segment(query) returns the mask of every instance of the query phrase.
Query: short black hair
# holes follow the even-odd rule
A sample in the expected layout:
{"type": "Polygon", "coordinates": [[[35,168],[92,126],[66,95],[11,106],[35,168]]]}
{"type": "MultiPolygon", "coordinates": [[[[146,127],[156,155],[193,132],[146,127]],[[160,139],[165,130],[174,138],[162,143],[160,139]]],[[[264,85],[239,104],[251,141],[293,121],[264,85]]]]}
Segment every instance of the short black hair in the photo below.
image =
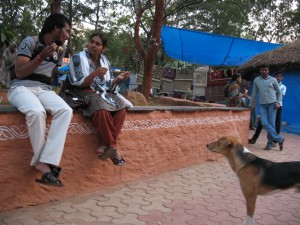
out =
{"type": "Polygon", "coordinates": [[[90,35],[89,39],[90,41],[93,37],[97,36],[101,39],[102,43],[102,44],[105,48],[107,45],[107,39],[104,34],[103,32],[99,31],[97,32],[96,32],[91,35],[90,35]]]}
{"type": "Polygon", "coordinates": [[[66,22],[70,27],[71,25],[71,23],[69,19],[63,15],[58,13],[54,13],[56,14],[52,14],[45,19],[41,32],[42,35],[52,32],[56,27],[61,29],[65,26],[66,22]]]}
{"type": "Polygon", "coordinates": [[[279,73],[280,74],[283,76],[283,75],[282,71],[276,71],[275,74],[276,77],[279,73]]]}
{"type": "Polygon", "coordinates": [[[260,66],[260,70],[262,68],[268,68],[269,70],[269,65],[265,64],[263,64],[260,66]]]}
{"type": "Polygon", "coordinates": [[[232,75],[231,80],[232,81],[236,81],[240,76],[241,78],[241,74],[240,73],[236,73],[232,75]]]}

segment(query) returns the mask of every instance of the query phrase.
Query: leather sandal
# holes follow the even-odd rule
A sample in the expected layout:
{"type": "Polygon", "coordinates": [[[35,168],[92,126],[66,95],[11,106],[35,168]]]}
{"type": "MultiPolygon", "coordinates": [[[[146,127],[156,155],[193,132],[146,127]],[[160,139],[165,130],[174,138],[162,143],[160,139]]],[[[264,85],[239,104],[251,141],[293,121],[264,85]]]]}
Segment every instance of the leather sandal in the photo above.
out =
{"type": "Polygon", "coordinates": [[[48,185],[58,187],[63,187],[63,185],[61,181],[54,176],[52,172],[47,172],[45,173],[44,173],[42,177],[40,178],[42,179],[36,179],[36,182],[46,185],[48,185]]]}
{"type": "Polygon", "coordinates": [[[115,157],[116,153],[117,152],[115,148],[111,147],[107,147],[105,148],[103,153],[99,153],[98,158],[101,160],[105,160],[112,157],[115,157]]]}
{"type": "Polygon", "coordinates": [[[58,178],[62,172],[63,171],[61,167],[56,166],[52,165],[49,165],[51,171],[54,176],[54,177],[58,178]]]}
{"type": "Polygon", "coordinates": [[[112,161],[114,165],[119,166],[124,166],[126,162],[122,156],[120,157],[122,158],[112,157],[110,158],[112,161]]]}

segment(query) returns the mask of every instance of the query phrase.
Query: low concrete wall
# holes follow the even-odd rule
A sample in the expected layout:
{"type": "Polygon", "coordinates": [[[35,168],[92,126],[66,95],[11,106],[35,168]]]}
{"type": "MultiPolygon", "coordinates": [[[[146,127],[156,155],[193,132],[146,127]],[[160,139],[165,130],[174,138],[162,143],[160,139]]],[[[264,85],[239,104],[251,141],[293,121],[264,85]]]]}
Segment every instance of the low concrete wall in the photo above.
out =
{"type": "MultiPolygon", "coordinates": [[[[207,152],[205,144],[224,135],[231,135],[240,136],[242,142],[246,143],[248,139],[248,133],[250,110],[214,107],[134,107],[128,112],[119,141],[119,149],[126,160],[126,165],[122,167],[115,166],[109,161],[98,161],[95,150],[98,144],[98,138],[90,122],[83,117],[79,112],[75,112],[69,129],[61,164],[64,170],[61,177],[65,187],[58,188],[37,184],[34,180],[42,175],[28,165],[32,156],[32,151],[24,116],[13,108],[9,106],[5,107],[1,106],[0,111],[0,148],[1,152],[0,163],[0,211],[5,211],[20,207],[44,203],[84,193],[92,192],[102,188],[106,188],[131,181],[152,177],[167,171],[177,169],[209,160],[213,160],[220,156],[207,152]]],[[[52,123],[50,115],[46,124],[52,123]]]]}

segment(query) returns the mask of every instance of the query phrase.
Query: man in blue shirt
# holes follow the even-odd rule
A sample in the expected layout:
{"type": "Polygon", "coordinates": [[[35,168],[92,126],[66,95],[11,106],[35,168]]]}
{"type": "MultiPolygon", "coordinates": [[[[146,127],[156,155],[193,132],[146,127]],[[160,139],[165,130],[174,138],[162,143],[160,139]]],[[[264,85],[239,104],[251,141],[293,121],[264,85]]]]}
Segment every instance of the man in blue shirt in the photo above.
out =
{"type": "Polygon", "coordinates": [[[279,87],[277,80],[269,75],[269,69],[267,65],[261,65],[260,72],[261,76],[255,78],[253,85],[253,89],[251,99],[249,105],[250,107],[254,107],[254,102],[256,101],[258,94],[260,97],[260,108],[261,120],[262,126],[267,130],[268,136],[267,134],[268,141],[266,146],[263,150],[272,150],[273,140],[279,143],[280,149],[281,151],[283,148],[283,143],[285,139],[275,131],[275,121],[277,109],[281,106],[280,103],[282,100],[282,94],[279,87]]]}

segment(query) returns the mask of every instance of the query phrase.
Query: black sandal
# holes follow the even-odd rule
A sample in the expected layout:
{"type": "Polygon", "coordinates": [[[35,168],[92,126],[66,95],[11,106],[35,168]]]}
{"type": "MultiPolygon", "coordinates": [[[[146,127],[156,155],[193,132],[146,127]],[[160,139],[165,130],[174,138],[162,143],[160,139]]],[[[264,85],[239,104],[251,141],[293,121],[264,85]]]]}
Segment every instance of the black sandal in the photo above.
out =
{"type": "Polygon", "coordinates": [[[63,171],[61,167],[56,166],[52,165],[49,165],[51,171],[54,176],[54,177],[58,178],[62,172],[63,171]]]}
{"type": "Polygon", "coordinates": [[[115,148],[111,147],[106,147],[104,150],[104,152],[99,154],[98,157],[100,160],[105,160],[112,157],[115,157],[116,153],[117,152],[115,148]]]}
{"type": "Polygon", "coordinates": [[[44,173],[41,179],[36,179],[35,181],[42,184],[58,187],[63,187],[63,185],[61,181],[54,176],[52,172],[48,172],[44,173]]]}
{"type": "Polygon", "coordinates": [[[120,166],[124,166],[126,162],[122,156],[121,157],[120,159],[115,157],[113,157],[109,158],[111,159],[114,165],[120,166]]]}
{"type": "Polygon", "coordinates": [[[283,146],[285,139],[284,137],[282,140],[283,141],[279,143],[280,151],[284,150],[283,149],[283,146]]]}

